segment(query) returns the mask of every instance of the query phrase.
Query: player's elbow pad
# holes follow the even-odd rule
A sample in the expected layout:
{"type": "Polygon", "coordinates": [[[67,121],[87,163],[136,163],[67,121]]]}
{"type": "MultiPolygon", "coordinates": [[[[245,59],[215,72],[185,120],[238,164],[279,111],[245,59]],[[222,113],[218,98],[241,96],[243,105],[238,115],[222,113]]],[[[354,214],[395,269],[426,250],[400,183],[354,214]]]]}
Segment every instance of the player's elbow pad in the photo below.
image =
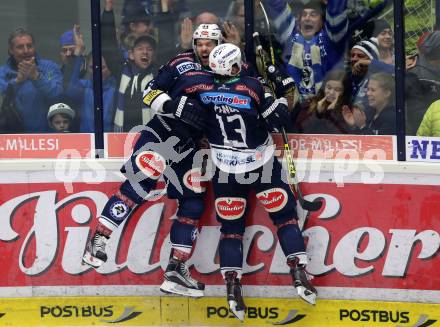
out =
{"type": "Polygon", "coordinates": [[[149,107],[156,113],[161,113],[164,111],[163,108],[164,104],[168,101],[172,99],[171,98],[168,94],[161,90],[157,89],[151,89],[149,86],[144,92],[143,99],[143,103],[149,107]]]}

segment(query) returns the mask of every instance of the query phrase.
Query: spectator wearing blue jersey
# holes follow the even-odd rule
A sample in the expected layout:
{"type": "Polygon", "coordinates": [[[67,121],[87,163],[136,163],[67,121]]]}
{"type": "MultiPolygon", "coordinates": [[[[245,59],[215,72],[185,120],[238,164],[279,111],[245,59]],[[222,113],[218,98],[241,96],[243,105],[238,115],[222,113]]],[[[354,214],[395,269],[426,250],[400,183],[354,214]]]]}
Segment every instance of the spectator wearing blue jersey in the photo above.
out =
{"type": "Polygon", "coordinates": [[[346,0],[329,0],[326,9],[326,21],[324,22],[324,13],[322,4],[317,1],[310,1],[301,8],[299,18],[295,18],[290,7],[285,0],[265,0],[264,3],[277,31],[276,38],[283,47],[282,57],[287,71],[294,79],[298,87],[301,103],[307,103],[317,92],[321,86],[326,73],[341,60],[348,30],[348,19],[346,13],[346,0]]]}
{"type": "MultiPolygon", "coordinates": [[[[60,37],[60,69],[63,76],[64,86],[63,84],[64,91],[62,98],[62,102],[68,105],[72,108],[81,108],[81,99],[77,98],[70,98],[66,92],[69,83],[70,75],[65,77],[66,73],[71,74],[72,68],[76,60],[77,60],[75,52],[85,53],[85,46],[80,31],[80,27],[78,24],[74,24],[71,29],[64,32],[60,37]],[[76,40],[79,36],[82,49],[78,52],[75,38],[76,40]]],[[[79,112],[76,112],[75,116],[70,125],[70,131],[74,132],[78,132],[80,128],[80,117],[79,112]]],[[[81,72],[78,78],[82,78],[86,71],[86,60],[85,56],[81,55],[83,63],[80,68],[81,72]]],[[[93,124],[92,120],[91,124],[93,124]]]]}
{"type": "MultiPolygon", "coordinates": [[[[64,77],[66,88],[65,93],[67,98],[74,99],[78,106],[79,131],[87,133],[94,132],[94,96],[92,75],[93,69],[91,52],[86,59],[87,67],[86,72],[83,77],[82,70],[84,61],[83,56],[85,50],[79,29],[74,29],[75,45],[74,55],[66,62],[64,77]]],[[[104,126],[104,131],[111,131],[113,126],[112,121],[114,113],[114,102],[116,90],[116,79],[112,74],[111,70],[107,66],[105,58],[102,57],[101,67],[102,71],[103,112],[104,126]]]]}
{"type": "MultiPolygon", "coordinates": [[[[60,50],[61,70],[64,65],[65,64],[69,57],[73,56],[75,48],[74,34],[73,29],[70,29],[63,33],[60,37],[60,50]]],[[[77,24],[73,27],[76,28],[77,24]]]]}
{"type": "Polygon", "coordinates": [[[50,105],[58,100],[62,93],[62,76],[58,65],[54,62],[49,60],[41,59],[36,52],[34,37],[28,32],[22,28],[17,28],[9,37],[9,45],[8,52],[10,56],[5,65],[0,67],[0,93],[3,95],[8,88],[12,88],[14,97],[15,106],[22,117],[25,131],[33,133],[48,132],[49,130],[46,117],[47,113],[47,109],[50,105]]]}

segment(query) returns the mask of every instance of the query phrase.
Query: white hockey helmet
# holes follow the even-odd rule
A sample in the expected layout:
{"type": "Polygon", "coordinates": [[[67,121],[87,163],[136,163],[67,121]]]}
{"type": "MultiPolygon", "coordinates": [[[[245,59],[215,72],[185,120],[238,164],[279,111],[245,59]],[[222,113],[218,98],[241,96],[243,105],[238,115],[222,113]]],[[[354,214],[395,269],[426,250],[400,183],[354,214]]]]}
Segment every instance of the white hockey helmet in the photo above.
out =
{"type": "Polygon", "coordinates": [[[225,43],[215,47],[211,52],[209,56],[209,66],[212,71],[216,74],[226,76],[235,76],[239,74],[241,70],[241,53],[240,48],[233,44],[229,43],[225,43]],[[236,64],[238,71],[232,74],[232,69],[236,64]]]}
{"type": "Polygon", "coordinates": [[[195,51],[196,40],[201,39],[208,39],[216,41],[217,45],[219,45],[222,41],[223,36],[219,27],[217,24],[200,24],[196,29],[193,34],[193,47],[195,51]]]}

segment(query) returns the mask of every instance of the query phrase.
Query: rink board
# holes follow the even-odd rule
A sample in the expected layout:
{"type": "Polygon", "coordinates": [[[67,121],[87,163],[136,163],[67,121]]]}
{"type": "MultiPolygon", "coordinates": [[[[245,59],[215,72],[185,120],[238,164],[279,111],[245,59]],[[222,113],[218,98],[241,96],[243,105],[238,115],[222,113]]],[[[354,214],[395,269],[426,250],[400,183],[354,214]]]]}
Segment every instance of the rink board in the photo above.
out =
{"type": "Polygon", "coordinates": [[[315,307],[296,299],[245,298],[248,310],[243,324],[228,312],[225,298],[209,297],[194,299],[169,296],[163,297],[112,297],[30,298],[0,299],[0,326],[34,327],[47,326],[162,326],[166,325],[209,326],[258,326],[281,325],[314,327],[335,326],[440,326],[440,304],[429,304],[394,302],[348,301],[334,300],[319,300],[315,307]]]}
{"type": "MultiPolygon", "coordinates": [[[[308,162],[306,182],[301,184],[302,190],[309,200],[321,199],[325,202],[319,212],[307,212],[298,207],[299,223],[306,239],[310,262],[307,268],[315,277],[313,281],[319,292],[319,301],[316,307],[308,306],[297,299],[275,228],[261,204],[253,198],[249,201],[250,213],[243,241],[244,262],[243,267],[244,292],[249,309],[246,323],[242,324],[234,318],[229,318],[226,306],[224,283],[219,272],[218,255],[219,225],[215,219],[212,190],[208,187],[205,212],[194,252],[189,262],[192,275],[207,285],[206,298],[198,300],[163,296],[159,289],[169,256],[169,232],[177,207],[176,202],[165,197],[146,203],[113,234],[108,245],[109,257],[107,263],[97,270],[80,264],[89,233],[109,196],[117,190],[122,178],[118,171],[122,161],[73,160],[52,162],[46,161],[13,161],[4,163],[0,168],[0,310],[0,326],[144,326],[161,325],[224,326],[237,325],[262,326],[276,323],[308,327],[319,326],[440,326],[440,274],[440,170],[434,165],[416,163],[403,165],[366,162],[308,162]]],[[[298,161],[298,176],[303,179],[304,165],[298,161]]],[[[165,186],[160,181],[158,192],[165,186]]]]}

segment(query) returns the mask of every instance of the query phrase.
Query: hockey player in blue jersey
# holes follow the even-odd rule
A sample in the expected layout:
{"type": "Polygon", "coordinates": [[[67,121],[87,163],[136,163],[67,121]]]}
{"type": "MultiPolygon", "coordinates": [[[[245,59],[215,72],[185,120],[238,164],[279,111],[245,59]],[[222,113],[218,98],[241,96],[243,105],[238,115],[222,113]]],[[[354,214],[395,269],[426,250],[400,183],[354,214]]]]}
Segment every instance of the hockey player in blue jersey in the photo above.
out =
{"type": "Polygon", "coordinates": [[[193,185],[189,180],[194,173],[200,175],[200,165],[193,168],[193,156],[197,149],[196,140],[205,125],[204,111],[192,97],[199,91],[212,89],[212,75],[203,69],[208,66],[210,51],[222,41],[221,31],[216,24],[202,24],[195,31],[193,37],[193,50],[179,54],[160,69],[158,74],[149,84],[144,93],[143,102],[157,113],[150,122],[142,128],[140,137],[136,143],[131,157],[124,165],[121,170],[127,179],[123,182],[118,191],[109,199],[100,216],[96,231],[88,243],[83,259],[85,263],[97,268],[107,260],[106,245],[109,237],[114,230],[128,218],[136,207],[155,195],[154,188],[162,174],[167,181],[167,194],[169,198],[177,199],[179,204],[178,210],[170,232],[170,238],[172,245],[171,257],[165,273],[161,290],[187,296],[200,297],[204,295],[204,285],[192,278],[185,263],[190,254],[199,219],[203,213],[204,205],[203,199],[204,191],[202,185],[193,185]]]}
{"type": "Polygon", "coordinates": [[[265,94],[261,83],[255,78],[240,75],[241,65],[241,53],[239,48],[234,45],[226,43],[214,48],[209,57],[210,67],[214,74],[214,88],[200,93],[200,100],[207,108],[207,126],[206,133],[211,149],[211,156],[216,168],[212,181],[215,197],[216,218],[221,224],[221,235],[219,247],[220,265],[222,275],[226,282],[227,298],[230,309],[237,318],[244,320],[245,306],[242,295],[241,284],[243,257],[242,240],[245,229],[245,222],[247,198],[250,191],[255,190],[256,195],[276,226],[280,244],[289,265],[294,284],[300,297],[311,304],[315,304],[317,291],[309,282],[304,268],[308,262],[303,238],[297,222],[296,201],[290,187],[282,179],[282,166],[274,157],[274,146],[268,125],[279,129],[289,123],[287,105],[285,98],[275,99],[269,94],[265,94]]]}

